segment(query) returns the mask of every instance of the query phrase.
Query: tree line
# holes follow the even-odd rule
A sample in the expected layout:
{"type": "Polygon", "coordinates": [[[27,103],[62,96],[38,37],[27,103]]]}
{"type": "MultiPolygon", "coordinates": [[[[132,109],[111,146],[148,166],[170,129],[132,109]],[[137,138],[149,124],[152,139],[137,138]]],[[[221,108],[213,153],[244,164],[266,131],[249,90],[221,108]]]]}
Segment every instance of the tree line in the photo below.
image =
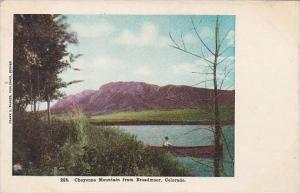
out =
{"type": "Polygon", "coordinates": [[[47,102],[48,119],[50,122],[50,102],[53,100],[63,96],[63,94],[59,89],[80,81],[64,82],[59,76],[59,74],[66,69],[71,67],[71,63],[75,61],[80,55],[75,55],[67,50],[67,46],[71,44],[77,44],[78,42],[77,36],[75,32],[71,32],[69,24],[66,23],[66,17],[62,15],[38,14],[19,14],[14,15],[13,56],[13,94],[14,111],[22,111],[29,110],[33,112],[37,112],[37,102],[47,102]]]}

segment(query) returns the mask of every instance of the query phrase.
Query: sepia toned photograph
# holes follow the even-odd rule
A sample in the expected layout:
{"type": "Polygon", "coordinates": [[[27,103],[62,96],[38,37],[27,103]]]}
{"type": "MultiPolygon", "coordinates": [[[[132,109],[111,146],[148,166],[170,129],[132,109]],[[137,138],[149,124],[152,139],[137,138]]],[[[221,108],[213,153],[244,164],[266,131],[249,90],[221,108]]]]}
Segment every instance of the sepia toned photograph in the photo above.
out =
{"type": "Polygon", "coordinates": [[[28,176],[151,176],[234,177],[235,159],[234,149],[235,117],[235,15],[114,15],[98,14],[88,15],[14,14],[13,19],[13,145],[12,174],[28,176]]]}

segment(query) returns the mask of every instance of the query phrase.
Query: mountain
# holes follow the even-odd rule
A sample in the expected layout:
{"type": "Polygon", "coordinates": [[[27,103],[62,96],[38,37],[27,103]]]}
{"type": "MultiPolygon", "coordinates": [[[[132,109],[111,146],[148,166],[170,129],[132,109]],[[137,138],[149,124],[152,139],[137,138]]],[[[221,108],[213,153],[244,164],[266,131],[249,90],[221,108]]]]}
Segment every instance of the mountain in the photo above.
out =
{"type": "MultiPolygon", "coordinates": [[[[167,109],[190,108],[204,107],[208,104],[208,100],[213,94],[213,90],[211,89],[193,87],[182,85],[171,85],[161,86],[139,82],[111,82],[100,87],[99,90],[85,90],[76,94],[67,96],[57,102],[50,110],[54,113],[61,113],[71,111],[76,107],[79,107],[85,114],[103,114],[112,112],[129,111],[139,111],[146,110],[167,109]]],[[[222,106],[234,106],[235,95],[235,91],[219,90],[219,104],[222,106]]]]}

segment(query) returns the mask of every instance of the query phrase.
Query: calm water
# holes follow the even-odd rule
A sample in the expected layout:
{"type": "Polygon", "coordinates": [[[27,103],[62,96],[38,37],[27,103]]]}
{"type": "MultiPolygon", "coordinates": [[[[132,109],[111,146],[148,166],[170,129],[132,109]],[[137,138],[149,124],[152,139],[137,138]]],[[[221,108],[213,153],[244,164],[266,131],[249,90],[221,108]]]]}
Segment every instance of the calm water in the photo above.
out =
{"type": "MultiPolygon", "coordinates": [[[[202,125],[203,126],[195,125],[141,125],[137,126],[119,126],[119,128],[129,133],[136,135],[138,139],[145,143],[145,144],[162,145],[165,136],[168,136],[171,143],[176,146],[190,146],[205,145],[209,145],[213,143],[213,134],[211,131],[207,130],[208,126],[202,125]]],[[[213,163],[211,159],[199,159],[187,157],[183,158],[177,157],[178,161],[188,168],[193,175],[198,176],[212,176],[213,172],[212,165],[213,163]]],[[[224,145],[223,150],[224,153],[223,158],[223,169],[224,173],[228,176],[233,176],[233,165],[230,159],[233,159],[234,147],[234,125],[223,126],[223,133],[228,145],[228,150],[224,145]]]]}

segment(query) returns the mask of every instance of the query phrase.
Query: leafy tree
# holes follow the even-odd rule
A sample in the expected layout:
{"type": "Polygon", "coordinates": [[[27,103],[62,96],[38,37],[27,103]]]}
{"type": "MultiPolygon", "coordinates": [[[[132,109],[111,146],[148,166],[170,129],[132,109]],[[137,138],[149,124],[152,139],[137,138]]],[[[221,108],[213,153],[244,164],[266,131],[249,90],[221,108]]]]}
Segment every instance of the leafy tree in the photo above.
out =
{"type": "MultiPolygon", "coordinates": [[[[70,44],[78,44],[77,38],[75,33],[70,32],[69,26],[65,21],[65,17],[61,15],[53,15],[23,14],[14,16],[14,104],[16,110],[25,110],[30,103],[32,111],[36,112],[36,105],[37,101],[47,101],[48,107],[48,112],[50,112],[50,101],[64,95],[59,90],[59,89],[68,85],[59,78],[59,74],[68,67],[71,67],[71,63],[81,55],[75,55],[67,51],[67,46],[70,44]]],[[[50,120],[50,114],[49,115],[48,119],[50,120]]]]}

